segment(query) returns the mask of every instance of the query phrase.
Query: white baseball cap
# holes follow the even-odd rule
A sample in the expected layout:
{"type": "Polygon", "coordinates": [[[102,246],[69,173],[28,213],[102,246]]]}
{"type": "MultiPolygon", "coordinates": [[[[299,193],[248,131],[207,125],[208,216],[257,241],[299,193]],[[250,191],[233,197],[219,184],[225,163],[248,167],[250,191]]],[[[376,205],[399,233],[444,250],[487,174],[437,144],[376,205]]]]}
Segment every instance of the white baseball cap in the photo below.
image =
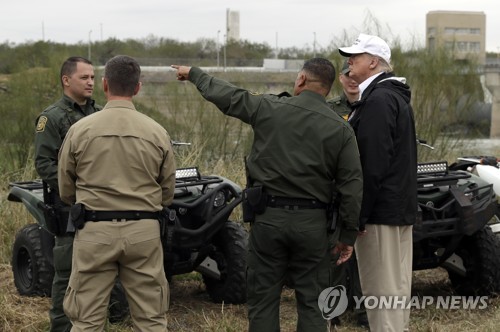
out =
{"type": "Polygon", "coordinates": [[[385,60],[390,65],[391,52],[389,47],[387,43],[378,36],[369,35],[361,33],[355,41],[352,46],[348,47],[343,47],[339,48],[339,53],[345,57],[349,57],[354,54],[368,53],[372,55],[378,56],[385,60]]]}

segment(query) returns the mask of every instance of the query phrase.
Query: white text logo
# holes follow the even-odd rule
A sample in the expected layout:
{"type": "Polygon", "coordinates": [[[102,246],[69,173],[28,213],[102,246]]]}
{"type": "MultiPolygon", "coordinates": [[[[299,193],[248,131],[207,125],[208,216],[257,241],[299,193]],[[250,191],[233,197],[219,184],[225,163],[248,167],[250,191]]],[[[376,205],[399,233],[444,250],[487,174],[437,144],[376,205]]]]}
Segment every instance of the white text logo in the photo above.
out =
{"type": "Polygon", "coordinates": [[[402,296],[360,296],[362,297],[352,296],[355,303],[355,308],[361,308],[362,303],[366,309],[425,309],[426,307],[433,306],[437,309],[453,310],[454,309],[468,309],[472,310],[477,309],[483,309],[487,308],[488,302],[488,296],[438,296],[435,298],[431,296],[425,296],[421,297],[415,296],[410,297],[402,296]]]}
{"type": "Polygon", "coordinates": [[[348,303],[348,299],[346,294],[346,290],[344,286],[338,285],[339,286],[331,287],[327,288],[320,293],[318,300],[318,305],[322,313],[323,318],[329,320],[341,315],[346,310],[348,303]]]}

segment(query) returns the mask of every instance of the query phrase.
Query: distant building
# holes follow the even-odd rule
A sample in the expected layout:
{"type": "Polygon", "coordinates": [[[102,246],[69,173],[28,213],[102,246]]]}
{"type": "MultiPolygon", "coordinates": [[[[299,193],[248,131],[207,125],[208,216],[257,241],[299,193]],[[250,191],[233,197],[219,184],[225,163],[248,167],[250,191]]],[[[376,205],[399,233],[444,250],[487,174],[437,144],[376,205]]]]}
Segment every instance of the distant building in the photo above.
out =
{"type": "Polygon", "coordinates": [[[466,59],[475,57],[479,63],[484,64],[486,56],[486,16],[484,12],[461,11],[432,11],[427,13],[426,18],[426,46],[428,50],[433,51],[439,47],[443,47],[452,51],[456,59],[466,59]]]}
{"type": "Polygon", "coordinates": [[[235,41],[239,41],[240,37],[240,16],[238,11],[232,11],[228,8],[226,12],[226,28],[227,32],[226,35],[226,41],[230,41],[231,40],[235,41]]]}

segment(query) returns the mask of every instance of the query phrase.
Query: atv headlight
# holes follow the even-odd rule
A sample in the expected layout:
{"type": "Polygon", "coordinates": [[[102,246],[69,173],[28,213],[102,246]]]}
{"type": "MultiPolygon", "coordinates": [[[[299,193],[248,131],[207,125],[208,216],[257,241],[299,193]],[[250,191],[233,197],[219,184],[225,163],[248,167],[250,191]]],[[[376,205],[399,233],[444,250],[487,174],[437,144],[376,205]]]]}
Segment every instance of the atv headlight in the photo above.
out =
{"type": "Polygon", "coordinates": [[[226,201],[226,196],[224,191],[218,191],[215,195],[214,203],[213,204],[216,208],[220,207],[224,205],[226,201]]]}
{"type": "Polygon", "coordinates": [[[178,168],[176,171],[176,179],[183,180],[188,180],[199,179],[200,175],[198,169],[195,167],[192,167],[188,168],[178,168]]]}
{"type": "Polygon", "coordinates": [[[448,169],[448,166],[446,161],[441,162],[419,163],[417,167],[417,175],[432,174],[443,174],[447,173],[448,169]]]}

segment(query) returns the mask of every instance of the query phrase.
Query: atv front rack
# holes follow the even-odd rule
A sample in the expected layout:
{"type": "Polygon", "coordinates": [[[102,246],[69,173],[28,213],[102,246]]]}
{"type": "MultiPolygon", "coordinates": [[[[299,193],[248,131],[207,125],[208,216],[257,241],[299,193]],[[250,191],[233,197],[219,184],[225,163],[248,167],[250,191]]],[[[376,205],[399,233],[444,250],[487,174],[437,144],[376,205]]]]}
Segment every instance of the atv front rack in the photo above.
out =
{"type": "Polygon", "coordinates": [[[233,210],[239,205],[242,199],[241,193],[237,191],[234,185],[217,176],[201,176],[197,167],[191,167],[189,168],[180,168],[176,170],[176,179],[174,200],[169,207],[171,210],[175,210],[178,218],[174,225],[169,225],[175,234],[170,245],[176,248],[197,248],[203,245],[217,233],[228,219],[233,210]]]}
{"type": "Polygon", "coordinates": [[[176,170],[176,182],[175,187],[178,188],[201,185],[201,186],[205,187],[210,184],[219,183],[223,182],[222,178],[215,176],[202,176],[199,172],[197,167],[191,167],[189,168],[180,168],[176,170]]]}
{"type": "Polygon", "coordinates": [[[470,178],[472,174],[462,171],[450,171],[446,162],[419,164],[417,169],[418,203],[419,216],[414,227],[414,240],[418,241],[422,239],[462,234],[471,235],[486,224],[494,216],[496,209],[496,202],[492,184],[482,186],[472,185],[470,181],[465,180],[470,178]]]}
{"type": "MultiPolygon", "coordinates": [[[[181,211],[194,211],[198,210],[200,206],[205,206],[201,213],[201,219],[205,221],[200,227],[193,229],[182,226],[182,222],[179,220],[172,226],[175,233],[174,241],[171,245],[178,248],[195,248],[203,245],[206,241],[214,236],[221,228],[237,205],[241,203],[242,198],[241,194],[236,191],[234,187],[227,183],[220,181],[221,183],[211,190],[198,197],[192,201],[183,201],[175,198],[170,208],[175,209],[180,219],[183,217],[181,211]],[[215,202],[220,192],[226,192],[232,199],[226,204],[215,211],[215,202]]],[[[207,180],[204,182],[202,178],[202,185],[205,185],[212,180],[207,180]]]]}
{"type": "Polygon", "coordinates": [[[472,176],[468,173],[464,172],[453,171],[449,171],[448,164],[446,161],[442,161],[438,162],[420,163],[417,166],[417,188],[430,188],[439,186],[443,186],[456,184],[459,181],[457,180],[469,178],[472,176]]]}

